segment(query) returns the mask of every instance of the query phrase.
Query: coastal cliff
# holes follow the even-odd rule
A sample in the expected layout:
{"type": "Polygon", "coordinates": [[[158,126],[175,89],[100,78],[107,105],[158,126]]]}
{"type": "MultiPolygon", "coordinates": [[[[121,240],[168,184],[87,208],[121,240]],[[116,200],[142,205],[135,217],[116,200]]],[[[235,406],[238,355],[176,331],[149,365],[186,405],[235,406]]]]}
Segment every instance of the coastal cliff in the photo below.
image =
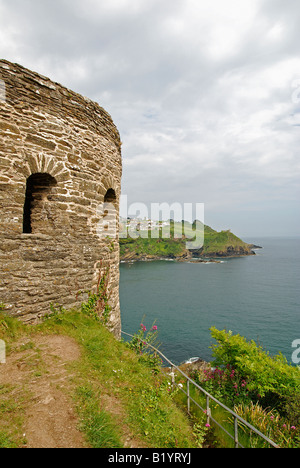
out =
{"type": "Polygon", "coordinates": [[[188,250],[186,247],[186,237],[174,238],[174,228],[171,232],[170,238],[152,238],[150,229],[147,237],[138,237],[134,239],[129,236],[125,239],[120,239],[120,261],[147,261],[162,259],[166,260],[189,261],[204,261],[228,257],[237,257],[255,255],[253,248],[258,246],[246,243],[236,236],[229,230],[218,232],[205,225],[204,234],[204,243],[202,248],[195,250],[188,250]]]}

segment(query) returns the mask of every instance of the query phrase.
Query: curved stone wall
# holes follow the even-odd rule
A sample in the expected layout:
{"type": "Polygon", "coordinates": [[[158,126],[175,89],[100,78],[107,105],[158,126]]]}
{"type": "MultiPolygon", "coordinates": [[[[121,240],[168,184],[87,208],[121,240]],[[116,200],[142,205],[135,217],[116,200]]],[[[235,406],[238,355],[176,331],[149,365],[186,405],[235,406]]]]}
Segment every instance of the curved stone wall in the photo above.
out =
{"type": "Polygon", "coordinates": [[[115,209],[117,222],[118,218],[122,168],[120,136],[109,114],[96,103],[38,74],[6,61],[0,61],[0,267],[0,302],[4,302],[7,312],[28,322],[35,322],[49,312],[49,304],[60,304],[65,307],[71,307],[79,303],[78,290],[95,290],[100,276],[107,273],[107,295],[111,311],[108,320],[108,327],[120,337],[119,279],[119,255],[118,236],[101,235],[102,231],[99,227],[103,221],[103,203],[109,201],[115,209]]]}

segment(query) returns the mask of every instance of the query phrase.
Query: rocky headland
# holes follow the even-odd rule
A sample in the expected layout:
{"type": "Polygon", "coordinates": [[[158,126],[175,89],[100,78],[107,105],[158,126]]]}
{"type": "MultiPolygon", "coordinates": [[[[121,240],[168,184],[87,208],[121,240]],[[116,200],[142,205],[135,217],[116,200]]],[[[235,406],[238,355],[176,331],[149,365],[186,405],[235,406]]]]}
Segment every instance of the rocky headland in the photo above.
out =
{"type": "Polygon", "coordinates": [[[151,231],[147,239],[144,237],[120,239],[120,261],[124,262],[147,261],[164,260],[195,263],[219,263],[225,258],[239,257],[255,255],[254,250],[262,247],[246,243],[229,231],[216,232],[212,228],[205,226],[204,244],[200,249],[194,250],[188,250],[186,247],[186,240],[184,236],[180,239],[170,238],[166,239],[162,238],[151,238],[151,231]]]}

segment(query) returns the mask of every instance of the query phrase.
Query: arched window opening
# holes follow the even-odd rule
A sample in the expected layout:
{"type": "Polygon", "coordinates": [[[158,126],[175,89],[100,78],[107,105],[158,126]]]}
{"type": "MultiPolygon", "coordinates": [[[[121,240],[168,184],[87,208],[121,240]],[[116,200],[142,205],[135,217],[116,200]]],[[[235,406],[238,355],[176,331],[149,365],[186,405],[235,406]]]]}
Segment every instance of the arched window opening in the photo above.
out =
{"type": "Polygon", "coordinates": [[[105,195],[104,200],[105,203],[114,203],[116,200],[116,195],[115,191],[111,188],[109,189],[108,189],[105,195]]]}
{"type": "Polygon", "coordinates": [[[51,210],[45,208],[48,201],[49,204],[48,196],[51,194],[53,188],[57,183],[56,179],[47,173],[37,173],[31,175],[27,180],[23,218],[23,233],[29,234],[42,231],[46,233],[47,227],[47,220],[51,215],[51,210]]]}
{"type": "Polygon", "coordinates": [[[102,227],[106,237],[116,238],[117,216],[117,210],[116,203],[117,197],[114,189],[110,188],[107,191],[104,197],[104,202],[103,223],[102,227]]]}

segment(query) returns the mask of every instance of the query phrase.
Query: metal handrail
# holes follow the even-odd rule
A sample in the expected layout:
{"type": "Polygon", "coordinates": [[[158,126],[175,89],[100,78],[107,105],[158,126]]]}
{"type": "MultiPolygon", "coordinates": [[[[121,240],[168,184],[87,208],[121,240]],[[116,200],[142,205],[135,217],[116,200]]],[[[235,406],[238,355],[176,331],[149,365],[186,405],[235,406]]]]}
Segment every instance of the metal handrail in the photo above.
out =
{"type": "MultiPolygon", "coordinates": [[[[147,342],[143,341],[143,344],[158,353],[171,367],[172,384],[178,387],[187,396],[188,414],[190,411],[190,402],[192,402],[207,414],[207,425],[211,420],[218,426],[230,437],[235,441],[235,448],[245,448],[240,443],[238,437],[238,421],[255,433],[275,448],[280,448],[277,444],[270,439],[249,423],[224,404],[210,394],[188,376],[177,366],[173,363],[159,350],[147,342]],[[234,422],[235,435],[234,437],[216,420],[212,417],[210,407],[210,400],[215,402],[233,416],[234,422]],[[190,383],[199,390],[206,396],[206,409],[204,409],[190,396],[190,383]],[[187,393],[175,382],[175,375],[173,371],[175,369],[187,380],[187,393]]],[[[134,336],[125,332],[121,331],[122,334],[134,338],[134,336]]]]}

